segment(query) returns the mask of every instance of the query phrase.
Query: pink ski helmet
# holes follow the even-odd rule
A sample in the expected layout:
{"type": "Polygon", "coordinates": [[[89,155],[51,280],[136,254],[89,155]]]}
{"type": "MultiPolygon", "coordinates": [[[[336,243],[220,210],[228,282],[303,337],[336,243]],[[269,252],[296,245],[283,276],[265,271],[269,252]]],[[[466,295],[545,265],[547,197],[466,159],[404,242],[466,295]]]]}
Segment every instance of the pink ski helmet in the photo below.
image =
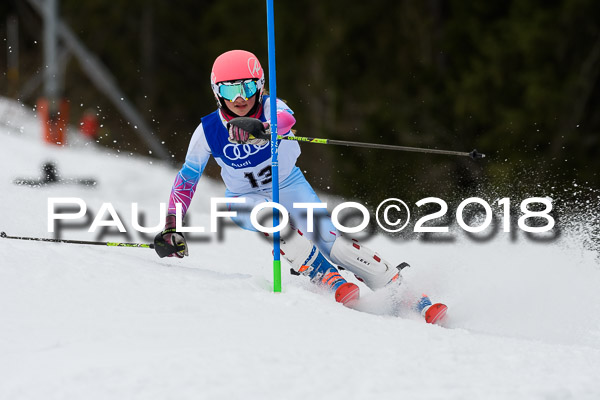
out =
{"type": "Polygon", "coordinates": [[[227,108],[223,106],[223,101],[228,100],[232,101],[236,98],[225,99],[223,95],[220,91],[220,83],[235,81],[254,80],[256,87],[256,92],[251,95],[258,94],[256,105],[259,106],[262,100],[262,96],[265,80],[264,72],[258,59],[253,53],[243,50],[231,50],[220,55],[215,61],[212,68],[211,77],[211,86],[219,107],[226,112],[227,108]]]}

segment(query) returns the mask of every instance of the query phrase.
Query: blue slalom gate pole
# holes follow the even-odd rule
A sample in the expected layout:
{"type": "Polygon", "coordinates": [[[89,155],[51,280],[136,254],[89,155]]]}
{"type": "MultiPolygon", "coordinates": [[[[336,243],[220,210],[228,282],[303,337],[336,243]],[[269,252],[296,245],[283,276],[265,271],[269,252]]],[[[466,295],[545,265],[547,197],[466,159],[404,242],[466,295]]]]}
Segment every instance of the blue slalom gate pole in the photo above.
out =
{"type": "MultiPolygon", "coordinates": [[[[268,48],[269,81],[270,101],[271,145],[272,183],[272,201],[279,204],[279,184],[278,161],[277,121],[276,71],[275,50],[275,40],[274,19],[273,0],[267,0],[267,14],[268,48]]],[[[281,272],[280,249],[280,232],[274,232],[273,236],[274,258],[273,260],[274,292],[281,292],[281,272]]],[[[279,226],[279,211],[273,208],[273,227],[279,226]]]]}

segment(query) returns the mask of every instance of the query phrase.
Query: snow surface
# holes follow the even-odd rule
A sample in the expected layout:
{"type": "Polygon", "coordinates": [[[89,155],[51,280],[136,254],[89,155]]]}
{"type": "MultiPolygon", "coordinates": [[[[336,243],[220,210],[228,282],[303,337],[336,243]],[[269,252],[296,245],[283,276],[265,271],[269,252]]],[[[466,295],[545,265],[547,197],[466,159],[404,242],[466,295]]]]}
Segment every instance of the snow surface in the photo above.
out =
{"type": "MultiPolygon", "coordinates": [[[[35,399],[431,399],[600,399],[600,267],[596,253],[585,249],[583,237],[565,235],[560,241],[542,244],[520,238],[513,242],[503,232],[484,244],[461,237],[447,244],[377,237],[367,243],[392,262],[409,261],[400,295],[425,292],[450,306],[446,327],[429,325],[413,314],[392,315],[388,292],[372,293],[361,284],[363,313],[342,306],[303,278],[283,274],[283,294],[272,294],[271,246],[257,235],[227,225],[221,238],[208,235],[190,245],[189,259],[159,259],[152,250],[0,239],[0,400],[35,399]]],[[[42,144],[39,124],[30,110],[2,99],[0,191],[0,230],[15,236],[54,237],[47,229],[47,200],[51,197],[78,197],[84,199],[94,218],[104,201],[112,203],[132,236],[128,238],[110,233],[101,237],[81,227],[63,231],[63,239],[151,242],[131,229],[131,204],[136,202],[147,217],[144,226],[159,225],[158,204],[166,201],[177,169],[151,159],[107,150],[69,135],[72,145],[64,148],[42,144]],[[93,177],[99,182],[94,189],[68,184],[34,188],[12,184],[15,178],[39,178],[42,163],[55,160],[62,178],[93,177]]],[[[208,198],[223,196],[223,184],[202,178],[189,215],[194,226],[208,226],[208,198]]]]}

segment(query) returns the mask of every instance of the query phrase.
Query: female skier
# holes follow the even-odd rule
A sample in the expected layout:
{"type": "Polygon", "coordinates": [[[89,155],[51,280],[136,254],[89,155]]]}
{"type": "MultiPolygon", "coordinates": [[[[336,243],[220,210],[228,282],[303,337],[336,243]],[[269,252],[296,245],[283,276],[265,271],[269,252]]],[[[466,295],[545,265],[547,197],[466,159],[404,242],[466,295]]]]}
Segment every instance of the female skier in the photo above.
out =
{"type": "MultiPolygon", "coordinates": [[[[245,203],[229,203],[229,210],[238,212],[233,221],[245,230],[257,231],[250,221],[250,211],[255,205],[272,200],[271,156],[269,140],[255,138],[246,130],[228,122],[237,117],[251,117],[261,121],[268,128],[271,107],[277,107],[278,132],[283,135],[292,135],[291,129],[295,122],[292,110],[279,99],[274,106],[267,95],[263,95],[265,78],[260,62],[254,54],[243,50],[232,50],[222,54],[214,62],[211,75],[211,86],[218,106],[217,110],[202,118],[191,139],[185,161],[174,182],[170,196],[165,228],[155,239],[156,249],[160,256],[175,256],[181,258],[188,255],[188,248],[184,236],[176,230],[176,204],[180,203],[185,216],[204,168],[212,154],[221,169],[221,176],[227,188],[226,196],[232,198],[245,198],[245,203]]],[[[300,152],[298,142],[281,140],[279,147],[280,203],[289,211],[290,223],[287,229],[281,232],[281,255],[288,261],[295,272],[309,277],[311,281],[329,288],[334,292],[336,301],[349,306],[359,298],[359,287],[343,278],[332,262],[353,273],[371,289],[376,290],[400,279],[400,270],[372,250],[356,242],[344,241],[324,210],[315,210],[315,228],[313,232],[307,231],[306,210],[293,208],[293,203],[317,203],[321,202],[301,171],[295,164],[300,152]]],[[[433,305],[427,296],[423,296],[416,307],[428,322],[435,322],[445,314],[446,306],[442,304],[433,305]]]]}

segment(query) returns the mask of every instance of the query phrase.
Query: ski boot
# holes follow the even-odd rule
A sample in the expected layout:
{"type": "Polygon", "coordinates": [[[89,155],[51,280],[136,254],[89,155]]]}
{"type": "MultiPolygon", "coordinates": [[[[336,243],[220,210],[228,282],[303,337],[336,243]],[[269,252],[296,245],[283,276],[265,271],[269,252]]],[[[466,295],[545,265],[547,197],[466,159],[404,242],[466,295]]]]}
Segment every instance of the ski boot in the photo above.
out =
{"type": "Polygon", "coordinates": [[[335,300],[345,306],[350,306],[359,299],[359,288],[356,284],[346,281],[340,274],[337,268],[333,265],[319,252],[315,260],[309,265],[302,265],[298,271],[299,274],[308,276],[312,282],[328,288],[335,292],[335,300]]]}
{"type": "Polygon", "coordinates": [[[340,285],[335,292],[335,301],[341,303],[346,306],[352,306],[359,298],[359,288],[355,283],[347,282],[340,285]]]}
{"type": "Polygon", "coordinates": [[[416,304],[415,309],[424,317],[426,322],[429,323],[434,324],[442,320],[446,314],[447,310],[447,306],[441,303],[432,304],[430,298],[426,295],[422,295],[422,296],[418,303],[416,304]]]}

